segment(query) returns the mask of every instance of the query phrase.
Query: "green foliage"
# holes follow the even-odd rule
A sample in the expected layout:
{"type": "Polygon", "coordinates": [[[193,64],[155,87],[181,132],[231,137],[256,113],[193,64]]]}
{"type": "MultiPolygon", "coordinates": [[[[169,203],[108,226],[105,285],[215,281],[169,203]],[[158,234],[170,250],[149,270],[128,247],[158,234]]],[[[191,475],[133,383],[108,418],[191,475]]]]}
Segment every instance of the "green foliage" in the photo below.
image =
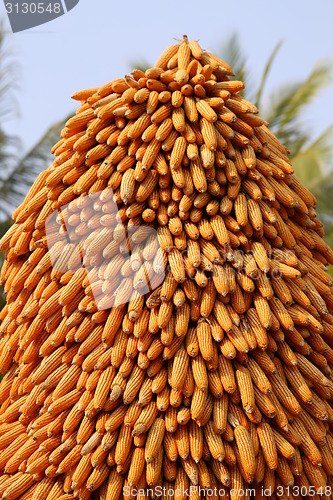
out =
{"type": "Polygon", "coordinates": [[[261,100],[266,84],[269,74],[277,54],[282,45],[283,41],[279,41],[275,47],[274,48],[267,61],[257,90],[255,99],[254,101],[257,108],[261,108],[261,100]]]}
{"type": "Polygon", "coordinates": [[[23,200],[30,187],[38,175],[52,160],[51,148],[59,139],[60,132],[64,125],[64,120],[51,126],[40,140],[30,151],[20,158],[8,169],[5,177],[0,180],[0,198],[2,201],[0,208],[0,220],[5,221],[9,219],[13,211],[23,200]]]}
{"type": "MultiPolygon", "coordinates": [[[[6,232],[9,228],[11,224],[11,220],[7,220],[6,222],[2,223],[0,223],[0,236],[1,236],[6,233],[6,232]]],[[[5,304],[5,296],[1,289],[0,290],[0,310],[2,309],[5,304]]],[[[4,252],[0,253],[0,270],[1,270],[4,259],[4,252]]]]}
{"type": "Polygon", "coordinates": [[[287,85],[285,85],[281,88],[274,90],[269,99],[270,107],[266,115],[267,120],[270,122],[270,126],[274,128],[276,134],[282,138],[285,136],[288,140],[290,132],[295,130],[299,124],[298,120],[303,112],[305,107],[311,103],[318,94],[330,81],[330,72],[331,68],[327,64],[321,63],[317,63],[306,80],[287,85]]]}
{"type": "Polygon", "coordinates": [[[14,116],[16,107],[15,98],[15,82],[17,78],[17,71],[14,59],[7,45],[3,23],[0,19],[0,166],[0,179],[3,179],[8,171],[13,165],[15,161],[15,156],[18,145],[18,139],[10,136],[3,130],[3,124],[14,116]]]}
{"type": "Polygon", "coordinates": [[[250,101],[254,101],[254,91],[252,90],[251,77],[250,71],[248,70],[247,63],[247,58],[242,49],[238,35],[234,32],[230,37],[223,42],[221,46],[219,51],[222,59],[226,61],[231,67],[233,69],[234,75],[233,79],[242,81],[246,83],[246,89],[242,92],[250,101]]]}
{"type": "MultiPolygon", "coordinates": [[[[3,22],[0,23],[0,138],[0,237],[6,232],[12,223],[11,216],[12,212],[23,200],[27,192],[39,173],[49,164],[53,161],[51,151],[53,144],[58,141],[60,132],[65,120],[51,126],[36,145],[24,155],[19,155],[22,148],[19,138],[10,136],[4,132],[3,125],[7,120],[15,116],[17,108],[15,98],[17,70],[17,66],[13,57],[7,46],[3,22]]],[[[0,292],[0,310],[5,302],[4,294],[0,292]]],[[[4,255],[0,253],[0,270],[2,266],[4,255]]]]}
{"type": "Polygon", "coordinates": [[[3,129],[3,124],[9,119],[16,115],[16,97],[17,65],[13,56],[8,47],[3,22],[0,21],[0,134],[0,215],[0,236],[10,223],[11,213],[23,200],[32,183],[45,166],[52,161],[51,148],[58,139],[63,122],[54,124],[44,135],[41,139],[27,154],[21,155],[22,145],[19,138],[8,136],[3,129]]]}
{"type": "Polygon", "coordinates": [[[333,125],[330,125],[315,141],[308,143],[304,142],[304,146],[292,158],[294,169],[298,176],[308,188],[312,189],[319,185],[325,179],[327,172],[332,169],[333,145],[333,125]]]}
{"type": "Polygon", "coordinates": [[[322,177],[313,188],[313,192],[317,198],[317,211],[321,220],[324,224],[325,232],[325,239],[329,245],[333,248],[333,180],[332,175],[328,174],[322,177]]]}
{"type": "Polygon", "coordinates": [[[129,67],[131,68],[131,72],[134,68],[145,72],[149,67],[150,69],[151,65],[146,59],[142,58],[139,60],[130,62],[129,65],[129,67]]]}

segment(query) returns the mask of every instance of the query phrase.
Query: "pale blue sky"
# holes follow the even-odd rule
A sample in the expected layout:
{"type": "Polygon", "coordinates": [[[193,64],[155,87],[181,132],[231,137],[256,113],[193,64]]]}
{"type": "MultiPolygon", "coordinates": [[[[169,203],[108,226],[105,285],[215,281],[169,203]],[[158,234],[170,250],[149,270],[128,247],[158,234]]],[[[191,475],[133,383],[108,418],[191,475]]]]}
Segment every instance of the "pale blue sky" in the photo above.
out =
{"type": "MultiPolygon", "coordinates": [[[[74,109],[76,104],[70,100],[70,95],[76,90],[87,87],[96,86],[129,72],[131,61],[144,58],[153,63],[161,52],[175,39],[186,33],[190,39],[200,39],[201,47],[217,52],[222,41],[232,32],[239,32],[254,78],[260,74],[268,55],[279,40],[284,38],[284,45],[280,51],[268,82],[268,91],[275,86],[305,77],[318,59],[333,59],[333,38],[332,33],[333,1],[285,0],[274,2],[268,0],[208,1],[171,0],[164,2],[149,0],[132,1],[94,0],[80,0],[79,4],[68,14],[38,28],[9,36],[8,41],[15,52],[20,71],[18,101],[20,116],[7,125],[7,130],[19,133],[26,148],[31,147],[54,121],[62,118],[74,109]]],[[[333,88],[332,83],[316,101],[304,118],[309,123],[313,122],[313,132],[317,135],[333,121],[333,88]]],[[[4,13],[4,5],[0,3],[0,17],[4,13]]]]}

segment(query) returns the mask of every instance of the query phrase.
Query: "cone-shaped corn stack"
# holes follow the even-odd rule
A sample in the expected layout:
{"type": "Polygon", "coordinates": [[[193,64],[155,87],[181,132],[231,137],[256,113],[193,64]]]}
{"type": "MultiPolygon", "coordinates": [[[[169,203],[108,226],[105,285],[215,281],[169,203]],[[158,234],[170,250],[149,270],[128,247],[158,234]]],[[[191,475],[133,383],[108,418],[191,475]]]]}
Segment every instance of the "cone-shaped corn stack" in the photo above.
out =
{"type": "MultiPolygon", "coordinates": [[[[15,223],[0,243],[2,251],[8,248],[1,278],[8,298],[1,316],[0,366],[5,375],[0,385],[0,499],[48,500],[136,498],[130,488],[165,488],[164,498],[173,498],[171,489],[191,489],[190,499],[203,497],[198,488],[213,488],[213,498],[243,498],[245,488],[253,488],[259,498],[297,498],[282,491],[294,485],[313,498],[314,491],[331,499],[333,467],[333,375],[333,306],[332,283],[325,266],[333,261],[333,253],[323,240],[323,228],[315,213],[316,200],[295,176],[286,151],[257,113],[257,108],[240,95],[244,83],[229,78],[233,70],[225,63],[185,38],[179,45],[170,46],[151,69],[120,78],[101,87],[77,92],[73,97],[82,104],[62,132],[62,139],[52,148],[56,157],[52,165],[38,177],[22,205],[14,213],[15,223]],[[57,215],[49,232],[46,225],[55,210],[57,215]],[[157,230],[158,240],[149,233],[149,228],[157,230]]],[[[137,498],[152,498],[154,493],[141,491],[137,498]]]]}

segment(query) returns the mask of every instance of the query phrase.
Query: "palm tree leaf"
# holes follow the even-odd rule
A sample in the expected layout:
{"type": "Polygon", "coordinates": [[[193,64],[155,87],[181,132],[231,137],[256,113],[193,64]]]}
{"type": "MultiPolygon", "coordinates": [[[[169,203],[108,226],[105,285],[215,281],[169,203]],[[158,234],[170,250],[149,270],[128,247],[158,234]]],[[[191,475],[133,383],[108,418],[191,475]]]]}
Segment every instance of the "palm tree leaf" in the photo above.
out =
{"type": "Polygon", "coordinates": [[[318,63],[305,81],[286,85],[273,92],[269,98],[270,108],[269,112],[264,115],[275,134],[279,137],[287,137],[291,130],[296,130],[297,126],[297,121],[306,106],[311,103],[321,90],[329,83],[331,67],[327,64],[323,63],[318,63]]]}
{"type": "MultiPolygon", "coordinates": [[[[2,223],[0,223],[0,238],[5,234],[10,227],[12,222],[11,220],[7,220],[6,222],[2,223]]],[[[0,312],[1,310],[5,304],[6,300],[3,290],[0,290],[0,312]]],[[[1,252],[0,255],[0,270],[2,269],[3,261],[4,263],[5,252],[1,252]]]]}
{"type": "Polygon", "coordinates": [[[255,100],[255,104],[257,108],[260,108],[261,103],[261,99],[267,80],[269,74],[273,63],[277,54],[283,43],[281,39],[274,48],[265,66],[259,86],[257,91],[255,100]]]}
{"type": "Polygon", "coordinates": [[[297,117],[304,107],[308,104],[317,96],[319,91],[330,82],[330,75],[331,67],[323,63],[318,63],[313,69],[309,76],[298,88],[291,98],[285,114],[280,122],[280,128],[289,123],[297,117]]]}
{"type": "Polygon", "coordinates": [[[318,207],[323,208],[323,204],[325,203],[326,208],[325,210],[328,216],[331,221],[333,227],[333,181],[332,176],[328,174],[322,177],[320,181],[316,183],[312,190],[317,199],[318,203],[318,207]]]}
{"type": "Polygon", "coordinates": [[[301,83],[295,83],[293,84],[288,84],[280,86],[278,89],[272,91],[267,101],[269,104],[269,108],[265,107],[263,115],[270,125],[270,128],[276,131],[273,133],[277,133],[280,124],[284,117],[288,111],[290,104],[290,102],[300,86],[303,84],[301,83]]]}
{"type": "Polygon", "coordinates": [[[38,175],[52,160],[51,148],[58,141],[61,129],[64,125],[64,120],[51,126],[37,144],[13,166],[9,170],[3,179],[0,180],[0,198],[2,202],[0,208],[0,221],[4,221],[10,216],[12,212],[23,200],[28,190],[38,175]]]}
{"type": "Polygon", "coordinates": [[[292,163],[296,176],[301,180],[303,184],[310,188],[315,180],[319,178],[321,174],[321,170],[320,165],[316,157],[311,155],[311,153],[307,154],[303,153],[301,155],[297,155],[292,161],[292,163]]]}
{"type": "Polygon", "coordinates": [[[19,142],[17,138],[7,134],[3,129],[3,124],[14,116],[16,109],[16,101],[15,97],[16,83],[19,79],[17,77],[17,67],[13,57],[7,45],[6,36],[3,20],[0,20],[0,107],[0,163],[1,167],[0,172],[0,179],[4,179],[9,171],[14,167],[17,156],[19,142]]]}
{"type": "Polygon", "coordinates": [[[325,231],[325,240],[333,249],[333,179],[331,174],[329,174],[320,177],[322,178],[313,186],[312,190],[317,199],[317,207],[316,207],[319,219],[323,222],[325,231]]]}
{"type": "Polygon", "coordinates": [[[293,166],[296,174],[308,188],[317,188],[322,189],[327,186],[327,176],[323,177],[324,173],[332,169],[333,149],[333,125],[331,125],[313,142],[302,149],[292,158],[293,166]]]}
{"type": "Polygon", "coordinates": [[[235,76],[233,79],[240,80],[246,83],[246,87],[244,92],[247,98],[251,100],[251,94],[253,93],[251,90],[251,79],[249,71],[247,67],[247,58],[242,49],[239,38],[238,33],[234,33],[223,43],[218,51],[221,55],[222,59],[226,61],[232,68],[234,72],[235,76]]]}
{"type": "Polygon", "coordinates": [[[1,63],[0,68],[0,98],[1,102],[0,111],[1,125],[6,120],[13,118],[16,108],[16,104],[15,93],[17,89],[18,73],[16,64],[12,54],[7,45],[7,36],[4,27],[4,21],[0,19],[0,59],[1,63]]]}
{"type": "Polygon", "coordinates": [[[136,69],[138,69],[144,72],[149,68],[153,67],[152,66],[145,58],[141,58],[137,60],[133,60],[129,61],[129,67],[131,71],[135,68],[136,69]]]}

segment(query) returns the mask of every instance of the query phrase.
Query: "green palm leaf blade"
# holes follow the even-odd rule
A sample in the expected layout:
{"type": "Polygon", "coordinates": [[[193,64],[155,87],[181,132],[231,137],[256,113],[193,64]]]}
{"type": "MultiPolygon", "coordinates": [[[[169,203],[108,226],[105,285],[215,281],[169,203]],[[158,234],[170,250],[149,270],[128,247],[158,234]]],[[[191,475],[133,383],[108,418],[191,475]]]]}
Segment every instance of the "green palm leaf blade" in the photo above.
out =
{"type": "Polygon", "coordinates": [[[297,89],[290,100],[284,115],[280,120],[280,127],[282,127],[298,117],[303,108],[313,100],[313,98],[317,96],[319,91],[323,89],[330,81],[330,66],[324,63],[318,63],[313,69],[309,76],[297,89]]]}
{"type": "Polygon", "coordinates": [[[13,166],[4,178],[0,180],[0,198],[1,202],[0,209],[0,221],[4,221],[10,216],[13,211],[23,200],[30,187],[40,172],[44,169],[46,165],[52,162],[52,157],[51,150],[53,146],[59,139],[60,132],[64,125],[64,121],[60,121],[50,127],[37,144],[13,166]]]}
{"type": "Polygon", "coordinates": [[[0,18],[0,99],[1,103],[0,110],[0,121],[2,125],[5,121],[14,117],[17,106],[16,107],[15,91],[17,90],[18,72],[13,55],[7,43],[7,36],[6,34],[4,20],[0,18]]]}
{"type": "Polygon", "coordinates": [[[259,86],[257,91],[255,100],[255,104],[257,108],[260,108],[262,95],[271,69],[277,54],[283,43],[281,39],[274,48],[265,66],[259,86]]]}
{"type": "Polygon", "coordinates": [[[304,127],[298,121],[305,107],[311,103],[318,94],[330,81],[330,73],[331,69],[330,65],[323,63],[318,63],[314,68],[306,80],[302,82],[284,86],[272,93],[269,99],[270,106],[263,117],[269,122],[272,130],[279,138],[285,142],[289,140],[291,132],[295,133],[299,126],[301,131],[304,134],[304,127]]]}
{"type": "Polygon", "coordinates": [[[324,177],[322,181],[316,187],[313,191],[317,199],[317,210],[326,227],[328,231],[333,230],[333,180],[328,178],[329,177],[324,177]]]}
{"type": "Polygon", "coordinates": [[[131,71],[133,70],[133,68],[140,70],[144,72],[149,68],[153,67],[152,66],[146,59],[142,58],[141,58],[137,60],[133,60],[129,61],[129,64],[128,64],[131,71]]]}
{"type": "Polygon", "coordinates": [[[310,155],[302,155],[301,157],[297,156],[292,160],[292,164],[296,175],[306,186],[311,188],[311,186],[315,181],[315,179],[318,179],[321,174],[321,170],[320,166],[318,162],[315,158],[310,155]]]}
{"type": "MultiPolygon", "coordinates": [[[[0,223],[0,237],[7,232],[11,224],[11,220],[9,219],[3,223],[0,223]]],[[[6,300],[5,295],[2,288],[1,290],[0,288],[0,312],[1,310],[5,304],[6,300]]],[[[1,270],[4,260],[5,253],[1,251],[0,256],[0,270],[1,270]]]]}
{"type": "Polygon", "coordinates": [[[217,52],[221,53],[221,58],[227,62],[232,68],[235,75],[232,79],[239,80],[243,81],[246,86],[244,93],[249,100],[251,100],[253,94],[251,82],[251,77],[246,63],[247,59],[241,47],[239,37],[237,33],[233,33],[221,46],[217,52]]]}
{"type": "Polygon", "coordinates": [[[331,125],[313,142],[302,149],[295,155],[292,158],[292,163],[296,174],[309,189],[321,187],[323,182],[327,183],[327,178],[322,175],[333,166],[332,162],[333,152],[333,125],[331,125]]]}
{"type": "MultiPolygon", "coordinates": [[[[329,246],[333,248],[333,179],[331,175],[326,175],[319,181],[313,189],[313,191],[317,199],[317,210],[318,216],[324,225],[325,233],[325,240],[329,246]]],[[[331,273],[333,277],[333,266],[330,266],[331,273]]]]}

